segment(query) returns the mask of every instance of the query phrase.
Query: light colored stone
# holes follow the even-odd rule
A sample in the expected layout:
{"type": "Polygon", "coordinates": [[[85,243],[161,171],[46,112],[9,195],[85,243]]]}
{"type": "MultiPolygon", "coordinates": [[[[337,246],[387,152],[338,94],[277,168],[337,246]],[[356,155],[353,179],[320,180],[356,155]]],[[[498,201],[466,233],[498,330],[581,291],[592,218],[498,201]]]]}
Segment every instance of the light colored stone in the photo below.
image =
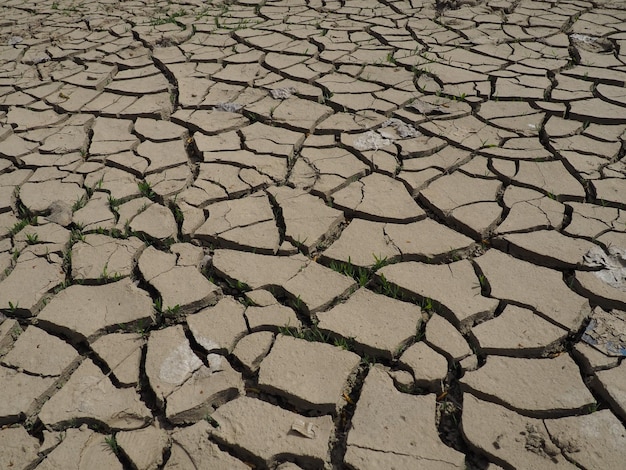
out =
{"type": "Polygon", "coordinates": [[[473,178],[458,171],[438,179],[430,184],[427,188],[420,193],[420,198],[422,199],[437,212],[444,215],[457,208],[472,203],[493,201],[502,185],[498,180],[488,180],[477,178],[473,178]]]}
{"type": "Polygon", "coordinates": [[[181,326],[176,325],[164,329],[151,332],[148,342],[145,364],[145,370],[150,385],[156,396],[157,402],[161,407],[169,396],[191,377],[193,373],[203,366],[201,359],[192,350],[181,326]]]}
{"type": "Polygon", "coordinates": [[[554,323],[570,331],[577,331],[586,316],[590,315],[590,308],[587,300],[568,289],[563,280],[561,273],[547,268],[536,266],[524,261],[519,260],[493,249],[474,260],[484,274],[491,290],[491,296],[500,299],[509,300],[530,308],[554,323]]]}
{"type": "Polygon", "coordinates": [[[305,250],[310,251],[314,249],[327,237],[335,231],[344,219],[343,213],[326,205],[322,200],[300,189],[292,189],[285,186],[273,187],[268,190],[280,208],[285,225],[285,237],[290,241],[298,246],[302,246],[305,250]]]}
{"type": "Polygon", "coordinates": [[[165,207],[159,204],[151,204],[142,212],[133,218],[129,225],[130,231],[158,240],[175,239],[177,234],[177,224],[171,211],[165,207]]]}
{"type": "Polygon", "coordinates": [[[348,435],[345,462],[355,468],[417,468],[426,461],[435,462],[432,468],[443,469],[462,469],[464,465],[464,455],[441,442],[435,424],[435,395],[416,396],[402,393],[396,390],[390,377],[385,371],[377,367],[372,367],[365,380],[348,435]]]}
{"type": "Polygon", "coordinates": [[[246,284],[253,289],[265,288],[284,284],[308,264],[307,258],[299,255],[290,257],[282,256],[271,256],[225,249],[218,249],[214,251],[213,265],[219,274],[226,276],[231,279],[237,280],[246,284]]]}
{"type": "Polygon", "coordinates": [[[63,468],[69,470],[81,470],[85,468],[94,468],[100,466],[114,470],[123,470],[122,465],[105,441],[106,436],[92,431],[85,426],[81,426],[79,429],[71,428],[65,431],[63,438],[59,445],[53,449],[37,467],[38,469],[47,470],[55,470],[63,468]]]}
{"type": "Polygon", "coordinates": [[[154,141],[158,141],[184,139],[188,135],[188,131],[183,127],[168,121],[150,119],[139,117],[135,122],[134,127],[134,131],[145,138],[154,141]]]}
{"type": "Polygon", "coordinates": [[[416,295],[420,298],[428,298],[440,304],[443,308],[447,318],[462,330],[468,329],[474,321],[491,317],[498,305],[497,300],[484,297],[480,295],[481,287],[479,280],[475,273],[471,263],[467,259],[445,265],[433,265],[415,262],[408,262],[389,265],[380,269],[377,274],[385,277],[386,281],[396,285],[412,294],[416,295]],[[454,292],[456,295],[450,296],[450,292],[454,292]]]}
{"type": "Polygon", "coordinates": [[[445,357],[435,351],[424,342],[420,341],[407,348],[402,354],[399,359],[399,363],[403,366],[409,368],[415,380],[415,386],[436,392],[441,392],[442,388],[442,384],[448,373],[448,362],[445,357]]]}
{"type": "Polygon", "coordinates": [[[345,187],[357,178],[365,175],[370,168],[345,149],[335,148],[314,148],[304,147],[301,152],[300,158],[296,160],[288,180],[297,187],[310,190],[312,194],[328,197],[335,192],[345,187]]]}
{"type": "Polygon", "coordinates": [[[274,341],[274,333],[267,331],[261,331],[247,335],[238,342],[233,351],[233,355],[242,363],[248,373],[255,373],[258,369],[261,362],[269,351],[274,341]]]}
{"type": "Polygon", "coordinates": [[[132,173],[116,168],[106,167],[98,171],[91,172],[86,175],[84,185],[95,190],[105,191],[110,193],[111,197],[120,201],[126,201],[131,198],[140,196],[140,191],[138,187],[139,180],[132,173]]]}
{"type": "Polygon", "coordinates": [[[325,309],[336,299],[345,295],[356,286],[356,282],[352,279],[338,273],[315,262],[309,262],[307,266],[302,269],[294,276],[285,282],[282,287],[294,297],[297,303],[301,302],[309,314],[325,309]]]}
{"type": "Polygon", "coordinates": [[[519,169],[513,179],[516,181],[556,196],[581,199],[585,197],[585,192],[582,186],[567,170],[561,161],[551,161],[535,162],[519,161],[519,169]]]}
{"type": "Polygon", "coordinates": [[[338,239],[327,249],[323,253],[323,257],[333,260],[337,260],[351,264],[355,266],[370,267],[375,264],[377,258],[381,260],[386,259],[390,261],[397,259],[400,255],[399,249],[390,241],[385,232],[385,228],[389,225],[382,222],[377,222],[360,219],[353,219],[350,223],[342,232],[338,239]]]}
{"type": "MultiPolygon", "coordinates": [[[[112,333],[98,338],[92,345],[92,350],[105,362],[115,377],[121,384],[128,385],[137,385],[139,378],[139,372],[142,353],[142,347],[145,343],[140,334],[132,333],[112,333]]],[[[146,322],[144,328],[150,323],[146,322]]]]}
{"type": "Polygon", "coordinates": [[[87,201],[86,205],[75,212],[72,218],[72,222],[78,226],[82,227],[85,232],[94,231],[98,229],[109,230],[115,226],[115,214],[112,212],[109,200],[110,196],[106,193],[102,191],[96,191],[91,198],[87,201]]]}
{"type": "Polygon", "coordinates": [[[584,384],[577,365],[566,353],[554,358],[538,359],[513,358],[497,356],[489,356],[485,365],[475,371],[466,373],[461,380],[462,388],[480,397],[501,403],[528,416],[543,417],[557,417],[579,411],[596,402],[584,384]]]}
{"type": "Polygon", "coordinates": [[[270,352],[260,365],[258,384],[262,389],[282,396],[300,408],[319,411],[323,413],[330,413],[340,408],[345,401],[342,395],[347,386],[350,376],[354,374],[361,358],[353,353],[328,344],[313,342],[282,335],[278,335],[270,352]]]}
{"type": "Polygon", "coordinates": [[[136,150],[137,154],[149,161],[149,165],[145,171],[146,174],[151,174],[156,172],[160,172],[173,167],[186,164],[188,160],[188,156],[184,144],[183,140],[177,140],[162,142],[154,142],[147,140],[139,145],[136,150]]]}
{"type": "Polygon", "coordinates": [[[66,279],[60,264],[48,262],[45,258],[36,256],[27,252],[18,257],[16,265],[7,278],[0,283],[0,309],[13,310],[16,315],[25,316],[33,316],[39,309],[45,295],[66,279]]]}
{"type": "Polygon", "coordinates": [[[315,417],[305,417],[254,398],[246,397],[239,397],[217,409],[210,417],[219,425],[215,428],[209,428],[209,434],[219,441],[231,445],[236,445],[253,455],[263,460],[268,464],[274,461],[280,456],[287,454],[322,467],[327,458],[329,441],[334,429],[331,416],[315,417]],[[292,431],[292,425],[303,422],[311,424],[315,437],[311,439],[292,431]]]}
{"type": "Polygon", "coordinates": [[[251,331],[267,329],[274,331],[286,326],[294,328],[301,328],[301,323],[293,309],[274,302],[274,303],[263,307],[255,306],[251,306],[246,309],[244,316],[251,331]]]}
{"type": "Polygon", "coordinates": [[[89,286],[73,285],[56,295],[48,305],[42,310],[38,316],[39,323],[50,331],[56,331],[67,335],[76,340],[91,339],[98,333],[108,328],[131,323],[151,321],[154,312],[152,302],[148,294],[134,285],[130,279],[126,278],[120,281],[100,286],[89,286]]]}
{"type": "MultiPolygon", "coordinates": [[[[595,245],[588,241],[576,238],[571,238],[553,230],[541,230],[527,233],[508,234],[503,236],[505,251],[517,257],[538,265],[558,269],[574,269],[582,264],[584,255],[595,245]]],[[[499,239],[495,239],[494,246],[498,243],[499,239]]]]}
{"type": "Polygon", "coordinates": [[[149,282],[161,294],[163,311],[170,309],[176,313],[189,313],[214,303],[221,290],[214,284],[207,280],[198,270],[195,266],[177,266],[152,278],[149,282]]]}
{"type": "Polygon", "coordinates": [[[150,205],[154,203],[151,200],[145,197],[139,197],[131,200],[120,205],[117,209],[119,217],[118,222],[115,227],[117,229],[124,232],[128,230],[130,222],[140,213],[146,209],[150,205]]]}
{"type": "Polygon", "coordinates": [[[155,425],[152,425],[143,429],[119,432],[114,436],[118,445],[133,464],[137,470],[155,470],[162,464],[164,452],[169,443],[169,438],[166,432],[155,425]]]}
{"type": "Polygon", "coordinates": [[[385,225],[384,231],[391,242],[400,252],[403,261],[420,260],[435,260],[446,255],[452,256],[464,251],[474,243],[472,239],[430,219],[430,217],[416,222],[405,224],[395,224],[389,223],[385,225]]]}
{"type": "Polygon", "coordinates": [[[72,246],[72,278],[86,281],[129,276],[132,272],[134,259],[144,245],[138,238],[118,239],[98,234],[87,234],[83,240],[76,243],[72,246]]]}
{"type": "Polygon", "coordinates": [[[545,356],[555,350],[568,335],[568,331],[545,320],[530,310],[513,305],[507,305],[502,313],[496,318],[491,319],[472,328],[471,333],[478,342],[483,353],[521,357],[545,356]]]}
{"type": "Polygon", "coordinates": [[[187,317],[187,324],[196,341],[205,349],[209,352],[214,351],[220,351],[230,353],[233,349],[238,341],[248,332],[244,316],[245,307],[232,297],[224,297],[214,306],[206,308],[197,313],[187,317]]]}
{"type": "Polygon", "coordinates": [[[333,195],[333,202],[334,206],[344,209],[358,217],[378,221],[385,221],[408,222],[417,220],[425,217],[425,212],[418,206],[402,183],[387,176],[377,173],[372,173],[351,184],[333,195]]]}
{"type": "Polygon", "coordinates": [[[29,326],[18,338],[8,354],[1,359],[3,364],[31,374],[46,377],[59,377],[79,356],[75,349],[64,341],[34,326],[29,326]]]}
{"type": "Polygon", "coordinates": [[[623,419],[626,419],[626,378],[624,371],[626,368],[626,363],[622,362],[620,366],[608,370],[596,372],[596,376],[593,385],[597,392],[601,394],[603,398],[609,402],[613,411],[623,419]]]}
{"type": "Polygon", "coordinates": [[[58,224],[51,223],[33,226],[28,225],[13,237],[15,250],[21,251],[26,248],[33,253],[39,256],[47,256],[52,253],[62,255],[69,244],[71,232],[58,224]]]}
{"type": "Polygon", "coordinates": [[[555,420],[546,420],[545,424],[551,438],[562,450],[566,457],[583,468],[618,468],[626,457],[626,430],[623,424],[608,410],[602,410],[588,415],[562,418],[555,420]]]}
{"type": "Polygon", "coordinates": [[[458,226],[460,230],[475,238],[485,238],[492,232],[500,220],[502,209],[497,202],[478,202],[458,207],[451,212],[450,217],[454,225],[458,226]]]}
{"type": "Polygon", "coordinates": [[[576,343],[572,352],[573,356],[582,367],[583,372],[590,375],[595,371],[610,369],[619,365],[619,357],[615,356],[608,356],[604,354],[597,349],[583,342],[576,343]]]}
{"type": "Polygon", "coordinates": [[[183,383],[167,397],[166,418],[173,424],[195,423],[205,418],[216,408],[239,395],[243,388],[243,382],[240,374],[231,367],[225,357],[215,354],[209,354],[207,358],[209,367],[202,365],[194,372],[190,378],[183,383]]]}
{"type": "Polygon", "coordinates": [[[202,248],[188,243],[176,243],[170,247],[170,251],[177,255],[176,264],[179,266],[193,266],[199,269],[203,268],[206,261],[205,258],[205,253],[202,248]]]}
{"type": "Polygon", "coordinates": [[[115,430],[128,429],[137,429],[145,426],[152,418],[150,411],[140,399],[139,395],[135,390],[127,388],[119,389],[115,387],[107,376],[89,359],[85,359],[59,391],[42,406],[39,416],[44,425],[54,428],[64,427],[73,420],[94,419],[115,430]]]}
{"type": "Polygon", "coordinates": [[[3,389],[8,396],[13,398],[10,400],[3,400],[0,404],[0,420],[3,422],[16,422],[32,412],[43,395],[53,384],[56,379],[49,377],[38,377],[16,371],[16,370],[0,366],[0,379],[3,385],[3,389]]]}
{"type": "Polygon", "coordinates": [[[573,469],[578,468],[567,461],[561,454],[561,450],[552,442],[542,420],[521,415],[502,406],[477,399],[469,394],[463,394],[462,432],[471,447],[486,455],[492,461],[506,468],[538,468],[573,469]]]}
{"type": "Polygon", "coordinates": [[[506,188],[503,199],[504,203],[510,210],[504,221],[498,227],[496,233],[504,233],[518,231],[525,231],[541,229],[559,229],[563,224],[565,217],[565,206],[559,202],[531,189],[511,185],[506,188]]]}
{"type": "Polygon", "coordinates": [[[35,183],[27,182],[20,187],[20,200],[28,209],[36,214],[46,212],[52,204],[61,201],[71,206],[77,201],[86,196],[86,191],[78,185],[73,183],[67,183],[57,180],[50,180],[48,181],[35,183]]]}
{"type": "Polygon", "coordinates": [[[366,289],[361,288],[350,296],[346,302],[337,305],[328,311],[318,313],[318,328],[354,342],[354,347],[359,352],[374,357],[393,358],[415,335],[421,323],[421,310],[418,306],[381,295],[366,289]]]}
{"type": "Polygon", "coordinates": [[[261,253],[268,254],[276,253],[280,242],[279,232],[275,221],[271,204],[266,194],[262,193],[255,193],[249,196],[239,199],[217,202],[206,207],[209,215],[205,223],[196,230],[193,237],[226,247],[245,248],[261,253]]]}
{"type": "Polygon", "coordinates": [[[209,440],[209,435],[210,425],[205,421],[201,421],[191,426],[178,428],[171,434],[172,447],[170,457],[164,467],[164,470],[194,469],[207,468],[218,470],[249,470],[248,466],[220,449],[218,446],[209,440]]]}
{"type": "Polygon", "coordinates": [[[425,341],[433,348],[453,361],[459,361],[472,354],[471,349],[461,334],[446,320],[438,314],[434,314],[426,324],[425,341]]]}
{"type": "Polygon", "coordinates": [[[32,468],[32,464],[38,459],[38,453],[40,446],[38,440],[28,434],[24,428],[20,427],[8,428],[0,430],[0,467],[8,469],[14,468],[21,469],[32,468]]]}
{"type": "Polygon", "coordinates": [[[623,276],[624,268],[615,269],[615,266],[619,266],[623,263],[619,262],[611,269],[603,269],[599,271],[575,271],[575,282],[578,291],[591,299],[591,301],[601,306],[607,310],[613,309],[626,310],[626,285],[623,280],[623,276]],[[615,286],[606,282],[606,280],[613,282],[615,286]],[[616,286],[622,287],[621,289],[616,286]]]}

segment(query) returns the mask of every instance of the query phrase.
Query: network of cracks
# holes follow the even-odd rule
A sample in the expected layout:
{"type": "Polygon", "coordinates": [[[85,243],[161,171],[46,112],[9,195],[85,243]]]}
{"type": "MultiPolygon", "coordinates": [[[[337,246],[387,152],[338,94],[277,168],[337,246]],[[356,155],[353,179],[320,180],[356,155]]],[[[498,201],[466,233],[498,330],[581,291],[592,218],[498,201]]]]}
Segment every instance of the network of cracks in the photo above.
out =
{"type": "Polygon", "coordinates": [[[421,469],[621,469],[626,458],[626,189],[626,8],[621,1],[456,0],[452,1],[255,1],[5,0],[0,5],[0,462],[2,468],[29,469],[421,469]]]}

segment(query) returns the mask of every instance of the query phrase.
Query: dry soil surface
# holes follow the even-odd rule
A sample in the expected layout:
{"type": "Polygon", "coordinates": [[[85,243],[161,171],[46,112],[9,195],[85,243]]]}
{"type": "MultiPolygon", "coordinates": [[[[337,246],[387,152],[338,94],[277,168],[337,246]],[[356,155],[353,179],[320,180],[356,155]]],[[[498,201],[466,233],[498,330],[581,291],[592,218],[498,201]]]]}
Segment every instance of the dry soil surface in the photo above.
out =
{"type": "Polygon", "coordinates": [[[3,0],[0,11],[0,468],[10,470],[339,469],[623,469],[626,461],[626,110],[626,8],[623,1],[437,0],[243,0],[233,1],[3,0]]]}

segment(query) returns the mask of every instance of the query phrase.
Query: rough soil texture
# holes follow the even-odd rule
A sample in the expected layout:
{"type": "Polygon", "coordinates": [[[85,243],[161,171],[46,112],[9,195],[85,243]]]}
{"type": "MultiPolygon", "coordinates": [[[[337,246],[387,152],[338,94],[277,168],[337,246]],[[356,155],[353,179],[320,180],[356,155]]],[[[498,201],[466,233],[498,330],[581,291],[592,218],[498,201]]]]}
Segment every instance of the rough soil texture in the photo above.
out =
{"type": "Polygon", "coordinates": [[[366,470],[623,469],[626,461],[626,47],[626,5],[621,0],[180,0],[3,0],[0,9],[0,470],[328,469],[366,470]]]}

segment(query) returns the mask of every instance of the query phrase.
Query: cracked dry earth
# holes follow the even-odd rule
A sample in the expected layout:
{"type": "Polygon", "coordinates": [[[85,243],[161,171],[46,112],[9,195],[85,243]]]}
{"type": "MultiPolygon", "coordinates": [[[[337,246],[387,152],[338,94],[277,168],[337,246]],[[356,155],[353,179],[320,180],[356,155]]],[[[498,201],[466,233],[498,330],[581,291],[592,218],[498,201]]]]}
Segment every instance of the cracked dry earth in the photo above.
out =
{"type": "Polygon", "coordinates": [[[488,469],[622,469],[626,460],[626,179],[626,7],[622,1],[459,0],[455,1],[177,1],[3,0],[0,4],[0,463],[2,469],[488,469]]]}

